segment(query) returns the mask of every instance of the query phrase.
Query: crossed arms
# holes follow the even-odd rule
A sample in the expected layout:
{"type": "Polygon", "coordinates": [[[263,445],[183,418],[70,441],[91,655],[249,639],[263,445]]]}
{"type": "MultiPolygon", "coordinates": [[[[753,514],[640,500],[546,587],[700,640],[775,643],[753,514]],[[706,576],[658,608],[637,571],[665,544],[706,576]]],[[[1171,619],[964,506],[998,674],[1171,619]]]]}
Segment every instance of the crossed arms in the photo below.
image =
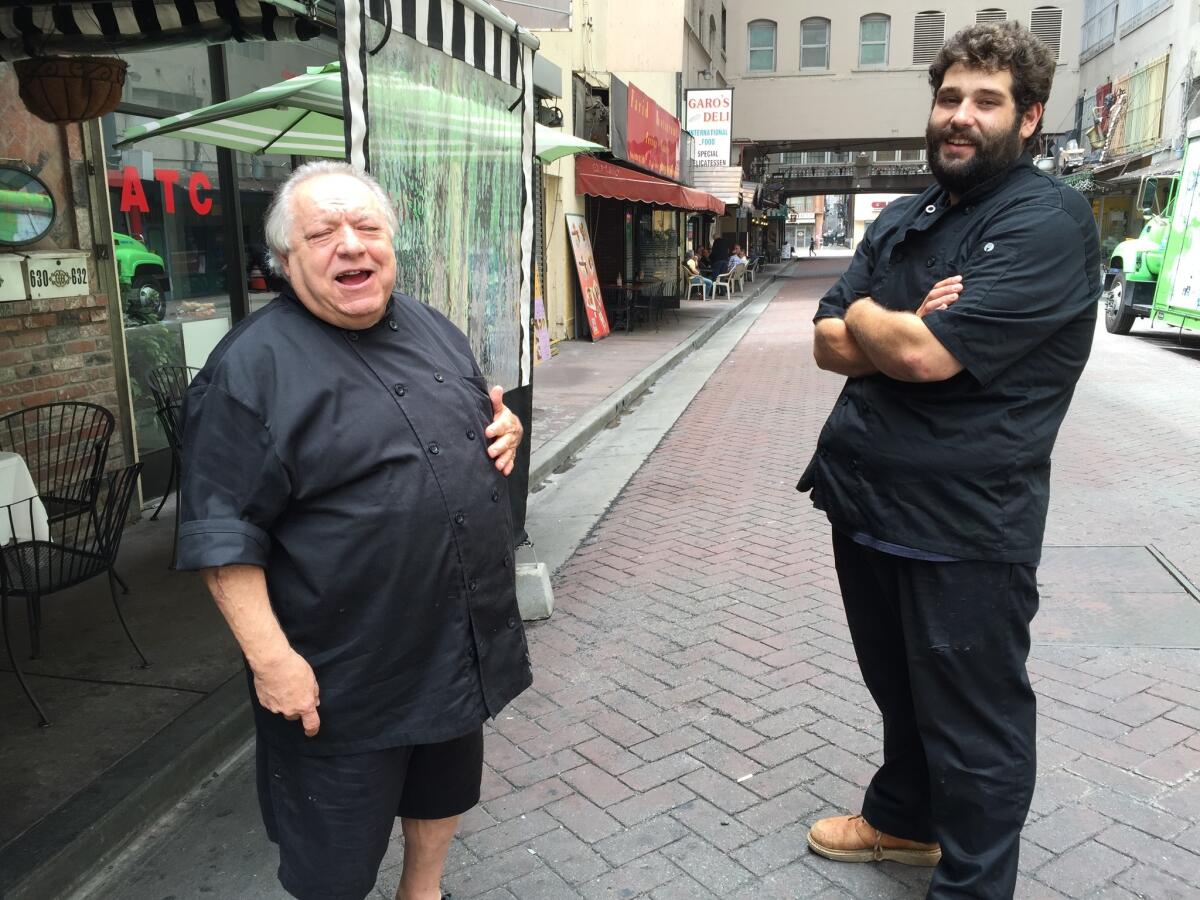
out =
{"type": "Polygon", "coordinates": [[[929,313],[944,309],[957,300],[962,286],[961,276],[953,276],[936,283],[916,311],[911,313],[888,310],[868,298],[852,301],[843,318],[830,317],[817,320],[814,336],[814,359],[820,368],[850,377],[860,377],[878,372],[898,380],[913,382],[946,381],[964,368],[922,321],[929,313]]]}

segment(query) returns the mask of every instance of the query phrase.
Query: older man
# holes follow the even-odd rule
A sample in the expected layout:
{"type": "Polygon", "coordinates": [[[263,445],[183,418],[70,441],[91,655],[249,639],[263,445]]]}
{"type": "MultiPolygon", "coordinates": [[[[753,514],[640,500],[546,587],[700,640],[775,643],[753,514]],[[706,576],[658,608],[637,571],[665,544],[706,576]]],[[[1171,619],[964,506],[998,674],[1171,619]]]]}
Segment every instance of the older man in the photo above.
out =
{"type": "Polygon", "coordinates": [[[523,430],[495,387],[489,392],[464,335],[439,313],[395,290],[394,212],[378,183],[344,164],[325,162],[300,167],[279,190],[266,219],[267,242],[289,288],[225,336],[187,393],[179,567],[200,570],[245,655],[258,733],[258,790],[267,834],[280,845],[280,883],[297,898],[362,898],[371,891],[396,818],[401,817],[406,852],[397,900],[437,900],[444,859],[461,814],[479,801],[483,724],[532,682],[515,595],[507,480],[523,430]]]}

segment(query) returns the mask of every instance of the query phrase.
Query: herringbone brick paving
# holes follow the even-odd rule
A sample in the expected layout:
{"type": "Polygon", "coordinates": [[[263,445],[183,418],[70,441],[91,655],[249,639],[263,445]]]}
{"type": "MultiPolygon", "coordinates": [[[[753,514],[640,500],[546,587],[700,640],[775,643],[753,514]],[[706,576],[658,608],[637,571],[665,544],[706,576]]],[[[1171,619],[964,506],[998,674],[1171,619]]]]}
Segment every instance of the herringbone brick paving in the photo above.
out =
{"type": "MultiPolygon", "coordinates": [[[[855,809],[879,757],[881,723],[857,670],[834,578],[827,523],[793,487],[840,384],[814,367],[808,351],[814,302],[830,277],[790,280],[659,446],[555,580],[556,610],[551,620],[528,629],[536,682],[488,732],[483,802],[465,818],[444,882],[456,899],[603,898],[887,898],[923,896],[929,872],[895,865],[838,865],[806,852],[806,825],[819,815],[855,809]]],[[[1029,669],[1039,695],[1039,782],[1022,848],[1020,897],[1195,897],[1200,878],[1200,655],[1196,650],[1035,643],[1029,669]]],[[[1200,580],[1195,475],[1200,456],[1200,406],[1194,399],[1200,353],[1168,350],[1144,338],[1115,338],[1102,333],[1057,447],[1048,545],[1155,544],[1193,581],[1200,580]]],[[[383,878],[378,890],[389,897],[395,879],[383,878]]]]}

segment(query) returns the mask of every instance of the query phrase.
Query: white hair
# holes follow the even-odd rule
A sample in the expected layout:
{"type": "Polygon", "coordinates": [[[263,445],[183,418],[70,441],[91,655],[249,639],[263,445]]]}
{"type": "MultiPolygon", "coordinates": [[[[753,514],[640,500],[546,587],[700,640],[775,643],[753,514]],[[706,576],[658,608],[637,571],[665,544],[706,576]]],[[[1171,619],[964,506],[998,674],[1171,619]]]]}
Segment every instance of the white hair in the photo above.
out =
{"type": "Polygon", "coordinates": [[[291,203],[294,192],[301,184],[314,178],[330,175],[344,175],[356,179],[368,189],[377,201],[384,216],[391,236],[395,236],[398,226],[397,215],[389,197],[377,180],[370,175],[345,162],[328,160],[305,163],[293,171],[276,192],[269,207],[264,224],[265,239],[268,247],[268,264],[273,273],[280,276],[285,275],[281,258],[291,253],[290,237],[294,224],[294,216],[291,203]]]}

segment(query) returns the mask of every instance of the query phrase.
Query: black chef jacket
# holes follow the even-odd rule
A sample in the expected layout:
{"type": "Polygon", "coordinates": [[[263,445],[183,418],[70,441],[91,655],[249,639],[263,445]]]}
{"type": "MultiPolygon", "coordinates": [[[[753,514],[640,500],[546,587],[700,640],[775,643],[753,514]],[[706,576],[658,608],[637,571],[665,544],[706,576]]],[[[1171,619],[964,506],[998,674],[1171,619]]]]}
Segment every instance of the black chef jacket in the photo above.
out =
{"type": "Polygon", "coordinates": [[[953,206],[940,186],[890,204],[868,229],[847,272],[821,301],[815,318],[842,317],[852,301],[868,296],[889,309],[915,311],[937,280],[961,274],[964,287],[956,303],[923,319],[934,335],[965,368],[960,374],[939,383],[906,383],[881,374],[849,378],[820,436],[815,454],[799,485],[839,530],[923,551],[965,559],[1036,563],[1040,553],[1048,501],[1051,450],[1091,347],[1100,288],[1098,240],[1090,206],[1079,193],[1034,168],[1027,154],[1005,173],[967,193],[953,206]]]}
{"type": "Polygon", "coordinates": [[[356,753],[393,746],[443,741],[464,734],[495,714],[532,682],[529,660],[515,595],[512,530],[506,480],[485,452],[493,408],[465,336],[438,312],[401,293],[393,294],[383,320],[367,330],[346,331],[320,320],[287,291],[225,336],[190,387],[185,400],[179,567],[193,569],[243,564],[264,568],[273,608],[292,647],[313,666],[320,689],[320,732],[307,739],[300,724],[261,709],[251,688],[259,733],[275,745],[313,755],[356,753]]]}

